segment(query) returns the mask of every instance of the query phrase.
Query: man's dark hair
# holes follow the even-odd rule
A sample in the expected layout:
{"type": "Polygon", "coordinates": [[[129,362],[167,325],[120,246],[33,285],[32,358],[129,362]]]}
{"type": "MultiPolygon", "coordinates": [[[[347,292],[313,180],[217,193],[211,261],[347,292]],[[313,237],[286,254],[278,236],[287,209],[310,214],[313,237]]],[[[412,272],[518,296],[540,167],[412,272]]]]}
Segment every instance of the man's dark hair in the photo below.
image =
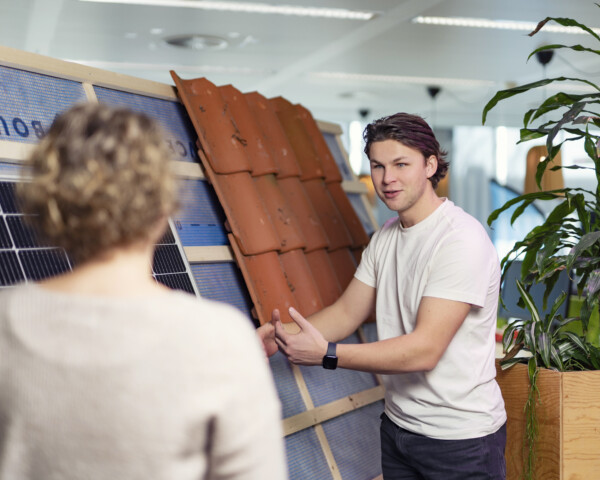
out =
{"type": "Polygon", "coordinates": [[[440,180],[447,174],[449,164],[446,160],[447,151],[442,150],[432,130],[421,116],[404,113],[397,113],[374,121],[365,128],[363,135],[365,143],[365,153],[370,159],[370,148],[372,143],[387,140],[395,140],[408,147],[418,150],[426,160],[432,155],[437,158],[437,171],[429,178],[435,190],[440,180]]]}

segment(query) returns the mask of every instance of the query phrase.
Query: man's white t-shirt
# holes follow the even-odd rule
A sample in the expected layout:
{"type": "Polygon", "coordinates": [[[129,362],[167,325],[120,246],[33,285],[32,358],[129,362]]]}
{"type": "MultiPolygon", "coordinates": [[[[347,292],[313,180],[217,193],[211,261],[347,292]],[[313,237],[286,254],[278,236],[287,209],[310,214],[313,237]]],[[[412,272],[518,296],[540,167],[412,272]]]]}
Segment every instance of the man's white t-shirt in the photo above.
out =
{"type": "Polygon", "coordinates": [[[472,308],[435,368],[430,371],[382,376],[386,388],[385,412],[394,423],[407,430],[433,438],[444,439],[461,439],[481,437],[496,432],[506,421],[503,398],[495,378],[495,335],[500,277],[499,257],[481,223],[446,199],[429,217],[409,228],[403,228],[398,218],[388,222],[374,234],[363,255],[355,276],[359,280],[376,289],[376,312],[379,340],[411,333],[415,328],[417,313],[422,297],[427,296],[469,303],[472,308]]]}

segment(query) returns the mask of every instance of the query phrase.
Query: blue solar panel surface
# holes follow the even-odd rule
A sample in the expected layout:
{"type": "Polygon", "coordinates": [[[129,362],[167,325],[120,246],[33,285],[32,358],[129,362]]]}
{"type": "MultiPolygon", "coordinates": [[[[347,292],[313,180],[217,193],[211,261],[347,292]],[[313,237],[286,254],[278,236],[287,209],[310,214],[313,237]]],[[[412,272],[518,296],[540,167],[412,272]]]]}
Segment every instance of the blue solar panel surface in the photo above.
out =
{"type": "Polygon", "coordinates": [[[351,181],[355,180],[354,174],[350,169],[345,159],[345,155],[341,150],[337,139],[337,135],[332,133],[324,132],[323,135],[328,146],[330,151],[332,154],[341,173],[343,180],[347,181],[351,181]]]}
{"type": "Polygon", "coordinates": [[[287,436],[285,440],[288,467],[290,480],[328,480],[333,478],[328,465],[317,436],[313,428],[309,428],[287,436]]]}
{"type": "Polygon", "coordinates": [[[175,227],[183,246],[201,246],[228,245],[227,233],[224,227],[225,215],[213,189],[205,181],[198,179],[181,179],[179,186],[178,198],[182,207],[173,216],[175,227]]]}
{"type": "Polygon", "coordinates": [[[302,398],[289,363],[283,354],[278,352],[269,359],[271,368],[273,372],[275,383],[282,406],[282,413],[284,419],[306,411],[306,406],[302,398]]]}
{"type": "Polygon", "coordinates": [[[213,263],[201,263],[191,265],[191,269],[199,291],[201,296],[210,299],[227,303],[237,308],[248,317],[251,318],[252,303],[244,283],[241,273],[236,265],[232,262],[218,262],[213,263]]]}
{"type": "Polygon", "coordinates": [[[97,86],[93,88],[99,101],[111,105],[127,107],[132,110],[144,113],[153,118],[161,125],[167,136],[167,141],[172,151],[175,160],[194,162],[198,160],[196,143],[197,137],[185,109],[179,102],[145,96],[97,86]]]}
{"type": "MultiPolygon", "coordinates": [[[[307,367],[301,366],[300,368],[314,404],[317,407],[358,392],[372,388],[378,385],[376,379],[373,374],[343,369],[332,370],[328,370],[321,368],[307,367]]],[[[355,333],[340,343],[360,343],[360,341],[355,333]]]]}
{"type": "Polygon", "coordinates": [[[380,423],[380,416],[383,411],[383,401],[374,403],[327,421],[322,424],[335,460],[343,480],[371,480],[381,474],[380,443],[379,427],[380,423]]]}
{"type": "Polygon", "coordinates": [[[366,233],[370,236],[376,231],[372,223],[366,207],[361,197],[361,194],[355,193],[348,193],[347,195],[364,228],[365,228],[366,233]]]}
{"type": "Polygon", "coordinates": [[[28,143],[36,143],[50,126],[57,114],[69,108],[73,104],[87,99],[81,83],[3,66],[0,66],[0,140],[5,140],[28,143]]]}

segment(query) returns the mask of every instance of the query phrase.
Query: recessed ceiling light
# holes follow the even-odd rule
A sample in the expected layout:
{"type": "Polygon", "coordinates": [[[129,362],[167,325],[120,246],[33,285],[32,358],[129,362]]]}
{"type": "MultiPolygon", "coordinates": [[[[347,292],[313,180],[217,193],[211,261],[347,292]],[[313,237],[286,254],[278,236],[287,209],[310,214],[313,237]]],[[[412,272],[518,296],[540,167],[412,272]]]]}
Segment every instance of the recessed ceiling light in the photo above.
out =
{"type": "MultiPolygon", "coordinates": [[[[517,30],[530,32],[536,29],[538,22],[499,20],[485,19],[481,18],[455,17],[416,16],[412,21],[413,23],[433,25],[452,26],[480,28],[513,30],[517,30]]],[[[577,27],[566,27],[561,25],[547,24],[543,26],[543,31],[557,33],[582,34],[587,32],[577,27]]],[[[600,33],[600,28],[591,28],[596,33],[600,33]]]]}
{"type": "Polygon", "coordinates": [[[370,20],[375,14],[375,12],[351,10],[340,8],[310,7],[291,5],[282,5],[248,2],[222,1],[168,0],[79,0],[85,2],[110,3],[172,7],[194,8],[208,10],[250,13],[258,13],[316,17],[353,20],[370,20]]]}
{"type": "Polygon", "coordinates": [[[165,42],[170,45],[181,48],[185,48],[195,50],[221,50],[226,48],[229,44],[227,40],[221,37],[207,35],[193,34],[187,35],[178,35],[165,38],[165,42]]]}

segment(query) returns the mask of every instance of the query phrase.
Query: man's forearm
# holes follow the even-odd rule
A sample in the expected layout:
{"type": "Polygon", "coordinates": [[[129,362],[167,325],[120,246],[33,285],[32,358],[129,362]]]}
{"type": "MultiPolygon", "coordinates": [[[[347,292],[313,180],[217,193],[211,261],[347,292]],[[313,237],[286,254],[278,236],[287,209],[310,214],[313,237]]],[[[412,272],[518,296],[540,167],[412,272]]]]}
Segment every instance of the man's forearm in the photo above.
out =
{"type": "Polygon", "coordinates": [[[338,367],[343,368],[368,372],[376,374],[395,374],[419,371],[428,371],[435,367],[440,356],[438,350],[432,347],[426,342],[422,342],[410,334],[386,340],[362,344],[341,344],[337,345],[338,367]]]}
{"type": "Polygon", "coordinates": [[[306,318],[312,323],[328,342],[338,342],[346,338],[353,333],[354,333],[362,321],[356,319],[352,319],[337,302],[306,318]]]}

